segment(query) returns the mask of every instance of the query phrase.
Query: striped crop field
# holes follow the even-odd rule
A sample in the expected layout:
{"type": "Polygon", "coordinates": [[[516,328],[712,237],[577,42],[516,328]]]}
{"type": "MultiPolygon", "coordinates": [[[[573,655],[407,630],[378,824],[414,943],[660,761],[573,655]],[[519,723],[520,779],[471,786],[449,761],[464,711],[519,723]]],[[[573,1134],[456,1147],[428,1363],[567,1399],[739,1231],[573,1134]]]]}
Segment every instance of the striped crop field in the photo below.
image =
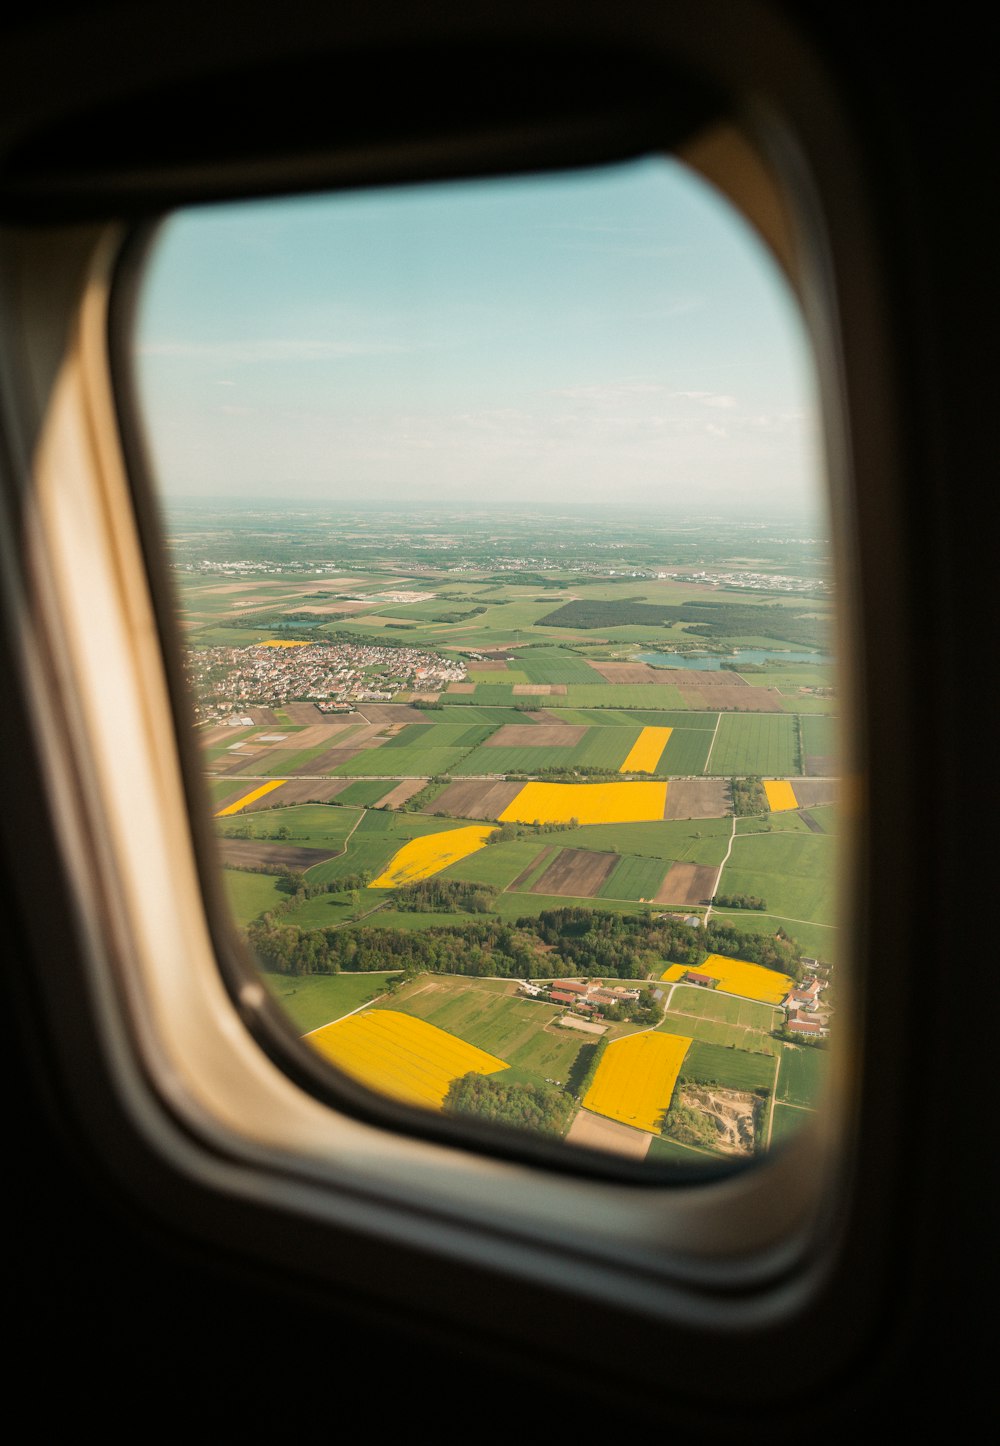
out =
{"type": "Polygon", "coordinates": [[[799,805],[793,787],[789,781],[778,779],[764,779],[764,786],[771,812],[797,809],[799,805]]]}
{"type": "Polygon", "coordinates": [[[629,782],[598,784],[527,783],[499,816],[501,822],[546,823],[568,823],[574,818],[581,824],[620,823],[662,820],[666,801],[667,782],[629,782]]]}
{"type": "Polygon", "coordinates": [[[642,729],[639,737],[620,767],[620,772],[641,771],[650,773],[655,770],[672,732],[672,728],[648,726],[642,729]]]}
{"type": "MultiPolygon", "coordinates": [[[[777,1006],[792,987],[793,980],[783,973],[749,962],[712,954],[694,971],[715,979],[718,991],[747,997],[777,1006]]],[[[682,980],[688,971],[688,965],[676,964],[670,966],[661,976],[661,980],[670,983],[682,980]]]]}
{"type": "Polygon", "coordinates": [[[390,1010],[356,1013],[305,1035],[307,1042],[341,1069],[371,1089],[410,1104],[440,1109],[452,1081],[470,1072],[489,1074],[509,1068],[505,1062],[421,1019],[390,1010]]]}
{"type": "Polygon", "coordinates": [[[431,834],[409,840],[393,857],[385,870],[369,887],[375,888],[391,888],[425,879],[483,847],[495,829],[488,826],[470,826],[431,834]]]}
{"type": "Polygon", "coordinates": [[[287,780],[281,779],[268,782],[242,797],[216,813],[215,817],[223,817],[235,814],[250,804],[283,784],[287,780]]]}
{"type": "Polygon", "coordinates": [[[608,1045],[598,1066],[594,1080],[583,1101],[583,1107],[636,1128],[656,1133],[660,1130],[663,1117],[668,1108],[682,1062],[692,1040],[684,1036],[647,1032],[618,1040],[608,1045]]]}

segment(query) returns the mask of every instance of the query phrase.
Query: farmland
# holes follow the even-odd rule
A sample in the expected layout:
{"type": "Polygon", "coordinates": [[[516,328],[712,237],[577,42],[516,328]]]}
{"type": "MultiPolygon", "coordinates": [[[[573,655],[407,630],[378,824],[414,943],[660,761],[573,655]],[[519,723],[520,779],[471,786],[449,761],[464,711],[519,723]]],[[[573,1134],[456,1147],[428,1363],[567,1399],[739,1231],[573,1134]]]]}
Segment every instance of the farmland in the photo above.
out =
{"type": "MultiPolygon", "coordinates": [[[[688,965],[639,951],[637,968],[662,991],[661,1016],[650,1030],[611,1022],[604,1059],[629,1059],[628,1038],[661,1041],[633,1047],[632,1092],[592,1097],[569,1136],[642,1157],[672,1104],[664,1052],[686,1040],[682,1076],[701,1095],[683,1109],[746,1113],[741,1093],[772,1092],[779,1057],[777,1096],[765,1117],[776,1139],[819,1099],[823,1054],[783,1044],[776,1034],[789,973],[750,961],[789,936],[801,955],[836,960],[837,701],[821,543],[738,527],[598,526],[576,520],[559,533],[558,560],[540,554],[538,519],[408,521],[388,534],[362,514],[325,523],[319,516],[306,539],[264,519],[255,535],[177,523],[178,585],[210,797],[234,922],[253,931],[265,917],[296,939],[368,941],[364,970],[436,931],[463,932],[484,925],[524,973],[552,971],[544,922],[569,911],[634,929],[683,916],[743,931],[744,959],[694,946],[695,964],[718,983],[704,990],[679,983],[688,965]],[[756,779],[762,809],[734,818],[734,780],[756,779]],[[446,888],[431,904],[406,904],[407,886],[435,879],[446,888]],[[656,1102],[637,1094],[642,1050],[655,1060],[656,1102]],[[234,537],[251,561],[227,562],[234,537]]],[[[513,982],[422,972],[373,1004],[374,974],[292,973],[267,979],[300,1030],[331,1026],[335,1050],[360,1079],[437,1110],[451,1086],[446,1040],[482,1051],[515,1081],[547,1088],[580,1088],[595,1039],[561,1023],[557,1007],[517,996],[513,982]],[[407,1019],[390,1050],[384,1025],[337,1022],[362,1004],[371,1016],[407,1019]],[[417,1083],[419,1051],[436,1064],[432,1084],[417,1083]],[[392,1051],[411,1062],[394,1075],[392,1051]]],[[[647,1159],[701,1158],[716,1147],[696,1130],[660,1141],[647,1159]]],[[[618,956],[609,944],[602,957],[613,980],[618,956]]]]}

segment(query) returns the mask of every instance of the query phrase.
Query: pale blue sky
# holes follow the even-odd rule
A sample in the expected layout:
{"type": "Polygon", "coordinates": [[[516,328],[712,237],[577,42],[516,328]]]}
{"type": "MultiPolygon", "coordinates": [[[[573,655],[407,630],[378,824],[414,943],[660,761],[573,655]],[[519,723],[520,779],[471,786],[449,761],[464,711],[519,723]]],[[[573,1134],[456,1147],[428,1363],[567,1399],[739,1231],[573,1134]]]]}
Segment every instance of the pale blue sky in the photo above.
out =
{"type": "Polygon", "coordinates": [[[201,209],[167,223],[153,255],[138,326],[139,381],[160,486],[167,496],[255,497],[452,506],[607,503],[659,513],[811,513],[817,498],[816,406],[801,325],[782,277],[742,220],[701,181],[675,161],[648,160],[624,167],[533,178],[428,186],[201,209]]]}

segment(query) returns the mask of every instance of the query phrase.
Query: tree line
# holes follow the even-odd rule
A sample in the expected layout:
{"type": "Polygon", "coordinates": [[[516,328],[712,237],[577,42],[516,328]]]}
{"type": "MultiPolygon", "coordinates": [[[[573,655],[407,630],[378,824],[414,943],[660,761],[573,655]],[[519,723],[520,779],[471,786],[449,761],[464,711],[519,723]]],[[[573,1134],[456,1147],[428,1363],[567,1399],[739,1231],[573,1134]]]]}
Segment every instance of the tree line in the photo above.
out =
{"type": "Polygon", "coordinates": [[[265,968],[288,975],[398,969],[411,973],[427,970],[477,977],[556,978],[571,975],[641,980],[661,973],[668,962],[698,968],[707,952],[745,960],[800,978],[799,946],[780,929],[775,935],[751,933],[714,919],[706,928],[689,926],[675,916],[627,915],[568,906],[509,922],[491,916],[418,930],[362,927],[304,929],[284,922],[282,905],[250,924],[246,936],[265,968]]]}

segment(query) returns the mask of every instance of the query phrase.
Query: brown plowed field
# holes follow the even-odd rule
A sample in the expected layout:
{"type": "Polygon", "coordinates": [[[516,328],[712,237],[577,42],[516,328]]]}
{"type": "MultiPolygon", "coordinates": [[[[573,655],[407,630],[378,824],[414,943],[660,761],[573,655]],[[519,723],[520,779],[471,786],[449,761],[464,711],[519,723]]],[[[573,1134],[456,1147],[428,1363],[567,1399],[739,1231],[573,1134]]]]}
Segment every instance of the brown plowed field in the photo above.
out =
{"type": "Polygon", "coordinates": [[[514,696],[522,697],[531,696],[564,696],[567,692],[567,685],[535,684],[530,683],[526,684],[514,684],[512,690],[514,696]]]}
{"type": "Polygon", "coordinates": [[[664,812],[665,819],[687,819],[721,817],[728,815],[732,811],[728,782],[718,779],[672,779],[669,784],[664,812]]]}
{"type": "Polygon", "coordinates": [[[688,863],[674,863],[668,871],[655,899],[655,903],[670,904],[697,904],[709,900],[714,892],[717,869],[688,863]]]}
{"type": "Polygon", "coordinates": [[[219,839],[219,848],[223,861],[238,867],[250,867],[262,865],[277,865],[301,872],[325,860],[336,856],[337,851],[314,849],[279,843],[251,840],[219,839]]]}
{"type": "Polygon", "coordinates": [[[259,760],[267,757],[266,750],[255,749],[247,752],[230,755],[232,761],[228,762],[223,759],[215,760],[215,766],[209,769],[218,776],[225,777],[242,774],[248,771],[252,771],[252,766],[255,760],[259,760]]]}
{"type": "Polygon", "coordinates": [[[503,725],[485,742],[484,746],[510,748],[528,746],[575,746],[587,731],[586,725],[573,725],[557,723],[536,724],[523,725],[503,725]]]}
{"type": "Polygon", "coordinates": [[[804,771],[807,776],[813,776],[828,777],[835,776],[838,770],[838,761],[835,757],[819,755],[804,755],[804,771]]]}
{"type": "Polygon", "coordinates": [[[226,742],[237,743],[249,733],[250,729],[232,727],[222,724],[217,724],[198,731],[196,736],[200,745],[207,748],[226,742]]]}
{"type": "Polygon", "coordinates": [[[469,667],[470,671],[481,672],[479,671],[502,672],[507,671],[508,665],[506,659],[490,659],[486,660],[469,660],[469,667]]]}
{"type": "Polygon", "coordinates": [[[568,1143],[590,1149],[597,1149],[638,1160],[645,1158],[654,1136],[620,1122],[592,1114],[580,1108],[565,1138],[568,1143]]]}
{"type": "Polygon", "coordinates": [[[219,584],[204,589],[206,595],[215,596],[221,596],[248,591],[281,589],[286,593],[291,593],[292,589],[288,585],[277,582],[251,581],[244,582],[231,582],[219,584]]]}
{"type": "Polygon", "coordinates": [[[324,723],[328,721],[326,717],[314,703],[302,702],[284,704],[283,711],[293,723],[306,725],[311,724],[324,723]]]}
{"type": "Polygon", "coordinates": [[[258,707],[249,709],[249,715],[257,725],[272,727],[278,724],[277,716],[273,709],[263,707],[258,707]]]}
{"type": "Polygon", "coordinates": [[[314,747],[324,743],[335,744],[346,728],[357,720],[347,718],[337,722],[326,722],[305,727],[300,732],[288,735],[286,745],[297,750],[314,747]]]}
{"type": "Polygon", "coordinates": [[[460,682],[450,682],[446,689],[446,693],[451,694],[461,694],[466,695],[475,693],[476,683],[460,682]]]}
{"type": "Polygon", "coordinates": [[[354,600],[345,600],[330,602],[316,602],[300,598],[293,606],[282,610],[287,613],[300,612],[306,612],[325,615],[330,614],[351,614],[366,610],[371,611],[375,609],[376,604],[372,601],[354,600]]]}
{"type": "Polygon", "coordinates": [[[642,684],[666,681],[672,682],[674,678],[664,678],[661,670],[655,670],[646,663],[600,662],[587,659],[588,665],[592,668],[610,683],[625,684],[642,684]]]}
{"type": "Polygon", "coordinates": [[[745,688],[749,686],[745,679],[729,670],[670,669],[672,670],[659,670],[661,681],[668,681],[681,688],[698,688],[702,690],[738,687],[745,688]],[[665,671],[669,671],[669,680],[665,675],[665,671]]]}
{"type": "Polygon", "coordinates": [[[620,860],[620,855],[613,853],[598,853],[588,850],[562,849],[532,887],[531,893],[546,895],[563,895],[583,898],[596,896],[599,890],[620,860]]]}
{"type": "Polygon", "coordinates": [[[395,809],[400,807],[424,788],[428,780],[424,778],[409,778],[403,780],[379,801],[379,806],[383,808],[395,809]]]}
{"type": "Polygon", "coordinates": [[[836,803],[838,782],[835,778],[796,778],[790,780],[798,804],[803,808],[836,803]]]}
{"type": "Polygon", "coordinates": [[[423,808],[422,813],[444,813],[456,818],[487,819],[496,819],[512,802],[523,787],[522,783],[473,779],[453,781],[431,802],[423,808]]]}
{"type": "Polygon", "coordinates": [[[351,778],[338,778],[334,779],[290,779],[282,784],[280,790],[274,790],[247,806],[242,812],[260,811],[279,806],[313,802],[322,803],[329,802],[353,782],[351,778]]]}
{"type": "Polygon", "coordinates": [[[371,724],[382,726],[392,724],[426,723],[435,721],[426,712],[403,704],[390,704],[374,702],[360,701],[356,705],[357,713],[371,724]]]}
{"type": "Polygon", "coordinates": [[[754,688],[744,685],[731,684],[724,686],[713,686],[704,690],[696,686],[686,686],[682,689],[686,705],[693,709],[771,713],[783,712],[780,693],[773,689],[754,688]]]}
{"type": "Polygon", "coordinates": [[[361,728],[338,746],[334,746],[322,753],[301,763],[293,771],[295,775],[314,776],[321,775],[328,772],[339,764],[350,760],[366,749],[374,746],[383,736],[383,729],[377,725],[373,724],[361,728]]]}

